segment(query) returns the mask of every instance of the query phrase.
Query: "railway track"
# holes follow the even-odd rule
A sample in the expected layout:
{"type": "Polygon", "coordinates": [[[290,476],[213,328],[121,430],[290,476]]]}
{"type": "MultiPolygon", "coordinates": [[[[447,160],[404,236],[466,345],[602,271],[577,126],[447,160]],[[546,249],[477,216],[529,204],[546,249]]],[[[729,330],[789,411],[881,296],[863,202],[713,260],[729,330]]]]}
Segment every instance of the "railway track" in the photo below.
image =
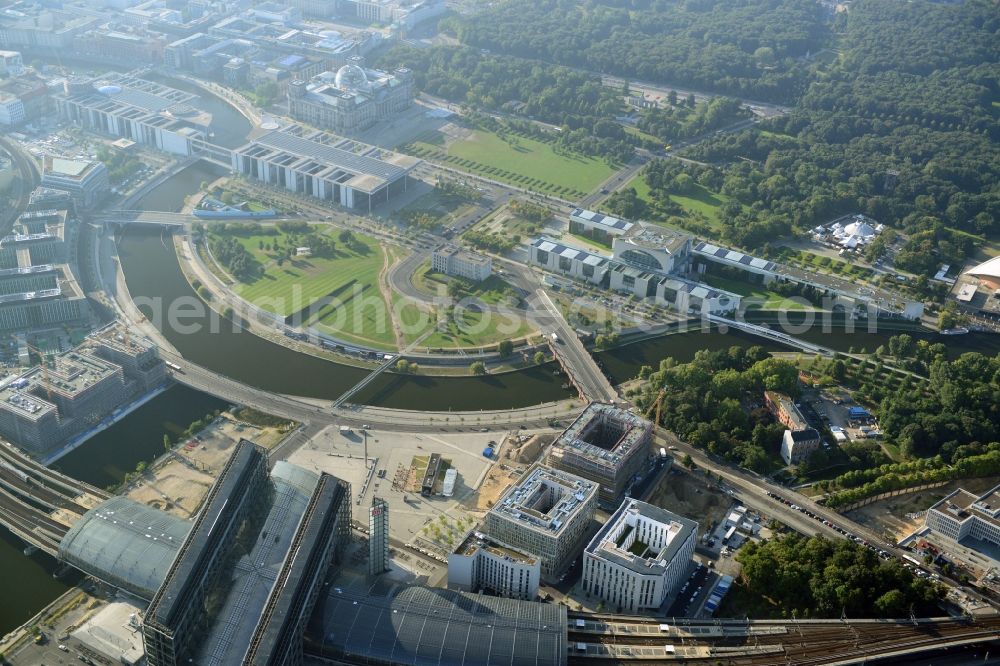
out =
{"type": "Polygon", "coordinates": [[[8,233],[19,215],[27,208],[31,193],[38,184],[40,180],[37,168],[24,153],[19,146],[9,139],[0,138],[0,146],[10,157],[13,164],[18,170],[18,177],[16,187],[18,188],[16,200],[10,211],[0,220],[0,231],[4,234],[8,233]]]}
{"type": "Polygon", "coordinates": [[[734,666],[772,666],[779,664],[810,666],[852,663],[899,652],[931,651],[941,647],[1000,641],[1000,615],[980,618],[941,618],[891,621],[865,620],[834,622],[809,621],[797,622],[679,622],[663,633],[647,633],[655,626],[659,632],[660,623],[654,620],[606,616],[609,633],[593,633],[598,624],[584,632],[574,626],[575,618],[571,618],[568,636],[572,651],[580,643],[601,647],[587,649],[588,655],[570,653],[569,666],[624,664],[651,666],[684,663],[728,664],[734,666]],[[664,659],[656,659],[654,650],[664,650],[664,659]],[[667,645],[677,653],[671,658],[666,656],[667,645]]]}

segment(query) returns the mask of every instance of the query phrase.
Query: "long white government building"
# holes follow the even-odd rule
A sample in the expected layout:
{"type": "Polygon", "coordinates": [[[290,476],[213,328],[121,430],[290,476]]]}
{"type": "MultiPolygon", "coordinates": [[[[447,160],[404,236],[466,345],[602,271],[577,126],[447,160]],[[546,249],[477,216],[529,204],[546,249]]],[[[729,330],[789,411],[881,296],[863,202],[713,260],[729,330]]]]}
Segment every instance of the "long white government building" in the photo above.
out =
{"type": "Polygon", "coordinates": [[[697,539],[698,524],[664,509],[636,500],[626,500],[594,537],[584,551],[583,572],[583,588],[585,593],[604,601],[619,612],[634,613],[650,609],[658,609],[667,597],[687,576],[688,565],[693,555],[697,539]]]}

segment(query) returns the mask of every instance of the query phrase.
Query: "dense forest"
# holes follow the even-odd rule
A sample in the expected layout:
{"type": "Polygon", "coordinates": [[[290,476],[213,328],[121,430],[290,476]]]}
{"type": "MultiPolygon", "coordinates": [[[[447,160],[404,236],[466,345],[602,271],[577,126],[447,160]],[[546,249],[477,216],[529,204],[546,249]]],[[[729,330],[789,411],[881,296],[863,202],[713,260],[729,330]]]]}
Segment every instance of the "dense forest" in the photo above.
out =
{"type": "Polygon", "coordinates": [[[858,211],[911,234],[926,233],[904,260],[905,267],[924,272],[934,265],[966,256],[970,248],[960,232],[996,236],[1000,231],[1000,122],[1000,35],[1000,15],[991,1],[972,0],[959,6],[862,0],[851,7],[839,46],[840,60],[815,70],[815,80],[789,115],[765,123],[764,128],[716,138],[690,149],[688,156],[721,166],[726,178],[721,191],[746,205],[723,213],[723,223],[732,228],[731,239],[751,247],[771,232],[754,233],[758,227],[804,229],[843,213],[858,211]]]}
{"type": "Polygon", "coordinates": [[[808,538],[797,535],[786,536],[762,542],[749,542],[740,549],[735,558],[742,564],[741,584],[760,602],[757,608],[743,610],[757,617],[838,618],[844,615],[851,617],[897,618],[911,616],[932,616],[940,613],[936,605],[942,597],[942,588],[935,583],[914,576],[895,558],[882,562],[872,550],[847,540],[832,541],[821,537],[808,538]]]}
{"type": "Polygon", "coordinates": [[[631,78],[705,88],[721,93],[778,102],[792,102],[806,86],[807,73],[798,60],[823,43],[825,34],[823,11],[818,4],[784,0],[686,0],[682,2],[650,0],[506,0],[472,16],[454,18],[441,26],[454,32],[463,43],[489,50],[631,78]]]}

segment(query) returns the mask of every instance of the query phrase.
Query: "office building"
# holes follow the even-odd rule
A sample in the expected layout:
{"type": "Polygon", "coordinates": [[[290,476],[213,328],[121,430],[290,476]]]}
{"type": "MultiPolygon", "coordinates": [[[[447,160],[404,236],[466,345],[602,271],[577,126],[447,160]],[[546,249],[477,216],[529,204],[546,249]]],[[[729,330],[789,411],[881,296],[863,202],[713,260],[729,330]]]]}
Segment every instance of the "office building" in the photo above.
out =
{"type": "Polygon", "coordinates": [[[855,281],[833,275],[822,274],[781,264],[725,247],[702,241],[692,246],[692,276],[713,273],[729,279],[736,279],[766,285],[776,281],[793,283],[807,287],[831,301],[829,307],[866,317],[888,315],[911,319],[919,319],[923,312],[923,302],[919,300],[908,300],[900,298],[898,293],[877,287],[860,291],[855,281]]]}
{"type": "Polygon", "coordinates": [[[806,459],[821,446],[821,437],[817,430],[811,427],[791,398],[784,394],[774,391],[765,391],[765,404],[777,421],[786,427],[782,440],[781,449],[781,455],[786,464],[797,464],[806,459]]]}
{"type": "Polygon", "coordinates": [[[603,244],[610,245],[614,237],[624,233],[633,227],[635,223],[622,219],[605,215],[586,209],[576,208],[570,214],[569,229],[571,233],[583,236],[603,244]]]}
{"type": "Polygon", "coordinates": [[[56,106],[62,118],[89,130],[116,137],[123,137],[162,151],[183,156],[192,155],[207,138],[211,115],[192,106],[195,95],[126,74],[108,73],[96,79],[73,77],[66,80],[62,91],[55,96],[56,106]]]}
{"type": "Polygon", "coordinates": [[[618,235],[614,240],[617,255],[624,260],[573,247],[558,240],[542,236],[534,240],[529,247],[529,261],[553,272],[594,285],[650,300],[657,304],[671,307],[680,312],[721,314],[738,309],[742,296],[671,274],[665,274],[658,266],[665,265],[674,270],[679,269],[684,261],[684,244],[680,245],[678,254],[671,253],[667,247],[653,252],[644,246],[651,236],[641,234],[624,240],[618,235]]]}
{"type": "Polygon", "coordinates": [[[448,558],[448,587],[474,593],[484,592],[496,596],[529,600],[536,599],[539,585],[541,570],[539,558],[501,543],[480,532],[472,532],[448,558]]]}
{"type": "MultiPolygon", "coordinates": [[[[632,225],[612,240],[613,255],[614,259],[635,267],[649,270],[666,275],[674,275],[686,273],[689,267],[691,255],[692,237],[686,234],[655,225],[639,223],[632,225]]],[[[618,289],[612,279],[611,289],[618,289]]]]}
{"type": "Polygon", "coordinates": [[[543,580],[554,581],[562,575],[582,549],[589,532],[596,506],[598,484],[563,471],[537,465],[529,469],[516,484],[509,488],[486,515],[484,530],[487,535],[500,542],[536,556],[540,559],[540,575],[543,580]]]}
{"type": "Polygon", "coordinates": [[[44,80],[33,76],[19,76],[0,80],[0,125],[15,126],[28,122],[36,121],[46,115],[50,109],[50,99],[49,90],[44,80]]]}
{"type": "Polygon", "coordinates": [[[396,24],[406,28],[410,28],[422,21],[441,15],[446,9],[446,0],[337,0],[336,4],[338,13],[342,16],[364,22],[386,24],[396,24]]]}
{"type": "Polygon", "coordinates": [[[370,212],[372,208],[407,189],[409,174],[422,162],[418,159],[322,132],[308,130],[298,125],[268,132],[232,152],[232,169],[256,180],[352,208],[370,212]]]}
{"type": "Polygon", "coordinates": [[[298,665],[303,661],[302,637],[330,565],[350,535],[350,503],[347,485],[326,474],[318,475],[280,460],[269,475],[266,452],[243,439],[216,481],[152,599],[143,622],[143,636],[149,666],[171,666],[194,663],[204,666],[226,666],[236,664],[298,665]]]}
{"type": "Polygon", "coordinates": [[[602,600],[615,612],[631,614],[658,610],[665,600],[686,578],[697,540],[698,524],[664,509],[636,500],[627,500],[620,506],[589,543],[584,552],[582,581],[584,593],[602,600]]]}
{"type": "Polygon", "coordinates": [[[165,362],[160,358],[158,347],[147,339],[133,334],[125,328],[116,324],[110,324],[88,335],[88,344],[92,345],[96,355],[121,367],[127,380],[136,384],[131,393],[143,394],[163,384],[167,379],[165,362]]]}
{"type": "Polygon", "coordinates": [[[110,182],[107,168],[102,162],[96,161],[72,160],[46,155],[42,162],[42,176],[41,183],[43,187],[69,192],[79,210],[90,209],[100,202],[110,191],[110,182]]]}
{"type": "Polygon", "coordinates": [[[374,496],[369,512],[369,575],[374,576],[388,571],[389,535],[389,516],[388,503],[383,499],[374,496]]]}
{"type": "Polygon", "coordinates": [[[16,51],[0,50],[0,75],[16,77],[21,76],[25,73],[25,69],[21,53],[16,51]]]}
{"type": "Polygon", "coordinates": [[[72,350],[59,355],[44,365],[32,368],[0,389],[0,434],[19,445],[32,455],[44,455],[69,438],[93,426],[125,401],[127,387],[122,368],[83,351],[72,350]]]}
{"type": "Polygon", "coordinates": [[[292,82],[288,87],[288,112],[293,118],[336,133],[347,134],[360,131],[407,109],[412,103],[414,94],[412,73],[406,69],[398,69],[391,73],[362,68],[359,63],[363,61],[358,55],[335,72],[330,71],[324,72],[307,81],[303,80],[292,82]]]}
{"type": "Polygon", "coordinates": [[[55,9],[30,0],[15,0],[6,4],[0,15],[0,43],[5,49],[35,52],[70,53],[74,36],[90,27],[99,23],[100,19],[95,16],[78,12],[75,8],[55,9]]]}
{"type": "Polygon", "coordinates": [[[650,443],[652,436],[652,424],[639,416],[610,404],[594,402],[590,404],[553,443],[547,462],[551,467],[566,471],[594,482],[600,485],[599,500],[602,506],[614,509],[620,503],[626,491],[645,469],[650,453],[650,443]]]}
{"type": "Polygon", "coordinates": [[[14,182],[16,176],[14,167],[12,161],[8,158],[0,154],[0,196],[6,193],[14,182]]]}
{"type": "Polygon", "coordinates": [[[996,486],[984,494],[976,495],[964,489],[957,489],[930,507],[925,516],[925,526],[955,542],[970,538],[985,542],[993,547],[1000,545],[1000,486],[996,486]]]}
{"type": "Polygon", "coordinates": [[[463,278],[471,281],[480,282],[490,277],[492,273],[492,257],[468,251],[451,244],[447,244],[434,250],[432,257],[432,270],[448,275],[463,278]]]}

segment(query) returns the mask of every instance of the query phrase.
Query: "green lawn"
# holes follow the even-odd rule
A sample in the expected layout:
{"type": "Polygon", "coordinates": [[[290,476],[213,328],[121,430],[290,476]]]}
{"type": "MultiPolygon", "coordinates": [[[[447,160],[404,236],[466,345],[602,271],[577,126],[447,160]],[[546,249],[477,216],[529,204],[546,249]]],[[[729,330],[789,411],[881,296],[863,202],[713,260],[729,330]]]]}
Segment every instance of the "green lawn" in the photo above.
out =
{"type": "MultiPolygon", "coordinates": [[[[669,198],[687,211],[703,215],[713,231],[718,232],[723,229],[719,221],[720,208],[729,201],[730,197],[719,193],[715,193],[696,183],[694,191],[686,195],[670,194],[669,198]]],[[[653,203],[649,186],[641,175],[637,175],[625,186],[635,189],[638,197],[649,204],[653,203]]]]}
{"type": "Polygon", "coordinates": [[[658,144],[662,147],[668,145],[669,142],[665,142],[654,136],[641,130],[636,127],[628,125],[623,125],[624,129],[626,133],[637,137],[641,139],[653,142],[658,144]]]}
{"type": "Polygon", "coordinates": [[[636,191],[638,198],[644,201],[648,204],[652,204],[652,199],[649,186],[641,174],[636,176],[627,184],[625,189],[632,188],[636,191]]]}
{"type": "Polygon", "coordinates": [[[424,213],[435,219],[438,225],[443,225],[463,215],[475,206],[471,203],[449,199],[435,189],[420,197],[397,213],[398,217],[405,222],[408,214],[424,213]]]}
{"type": "MultiPolygon", "coordinates": [[[[503,340],[521,338],[533,332],[533,328],[521,316],[514,322],[509,315],[499,315],[493,312],[473,312],[467,309],[463,311],[461,329],[454,319],[448,321],[447,331],[435,330],[419,344],[419,348],[436,349],[452,349],[462,347],[480,347],[497,343],[503,340]],[[484,317],[489,317],[484,323],[484,317]]],[[[407,343],[417,340],[430,329],[437,326],[436,315],[426,311],[399,295],[394,295],[394,309],[407,343]]]]}
{"type": "Polygon", "coordinates": [[[448,320],[447,331],[436,330],[420,345],[429,348],[448,348],[481,346],[496,343],[506,339],[512,339],[526,336],[533,330],[524,317],[512,315],[499,315],[492,311],[476,312],[466,309],[461,314],[461,327],[454,315],[448,320]]]}
{"type": "Polygon", "coordinates": [[[445,162],[450,166],[479,174],[489,178],[510,183],[533,190],[568,196],[584,196],[613,174],[614,169],[601,159],[569,154],[557,154],[552,144],[509,133],[506,140],[494,133],[474,129],[469,138],[452,143],[445,150],[442,135],[436,131],[422,135],[418,140],[407,145],[406,150],[422,157],[445,162]]]}
{"type": "MultiPolygon", "coordinates": [[[[278,266],[276,253],[260,247],[261,243],[286,246],[290,242],[287,234],[236,235],[235,237],[263,267],[263,273],[251,283],[238,283],[234,289],[241,297],[263,309],[285,316],[299,312],[323,299],[331,298],[343,306],[338,308],[332,303],[325,304],[305,320],[305,324],[327,329],[330,334],[356,343],[388,348],[395,348],[395,340],[384,299],[379,291],[378,278],[384,259],[383,251],[375,239],[355,232],[355,246],[349,248],[338,241],[334,255],[327,257],[294,257],[278,266]]],[[[336,230],[330,229],[326,233],[336,234],[336,230]]]]}
{"type": "Polygon", "coordinates": [[[686,210],[704,215],[713,229],[720,230],[719,217],[720,208],[731,199],[727,196],[712,192],[700,185],[696,184],[694,191],[687,195],[670,194],[669,198],[686,210]]]}
{"type": "Polygon", "coordinates": [[[763,286],[739,280],[733,280],[709,274],[705,274],[701,279],[706,283],[714,287],[738,294],[746,298],[762,299],[763,303],[757,308],[764,310],[773,310],[796,311],[815,310],[815,308],[796,301],[790,300],[783,296],[767,289],[763,286]]]}

